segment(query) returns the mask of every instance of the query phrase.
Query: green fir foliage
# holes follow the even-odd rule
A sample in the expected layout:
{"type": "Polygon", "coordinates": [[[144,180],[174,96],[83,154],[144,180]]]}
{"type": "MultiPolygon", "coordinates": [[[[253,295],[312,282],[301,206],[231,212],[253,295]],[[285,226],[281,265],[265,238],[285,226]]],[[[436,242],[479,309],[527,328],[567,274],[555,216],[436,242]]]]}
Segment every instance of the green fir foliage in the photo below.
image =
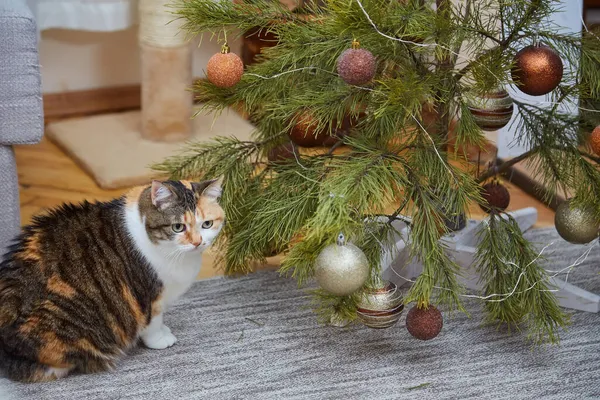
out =
{"type": "Polygon", "coordinates": [[[557,289],[549,283],[546,273],[540,266],[540,257],[537,250],[524,238],[516,221],[508,216],[493,213],[486,227],[480,233],[482,239],[476,255],[481,282],[484,286],[484,296],[488,297],[485,306],[488,322],[494,323],[501,322],[513,327],[526,326],[530,338],[536,343],[550,342],[554,343],[558,342],[558,330],[565,327],[569,320],[560,308],[551,290],[557,289]]]}
{"type": "MultiPolygon", "coordinates": [[[[182,154],[155,165],[156,170],[176,178],[224,178],[223,202],[228,220],[219,243],[226,273],[245,273],[274,253],[284,254],[281,271],[306,285],[313,275],[314,262],[321,249],[334,242],[340,231],[362,248],[370,262],[373,276],[379,275],[381,253],[392,251],[398,234],[392,224],[399,219],[410,222],[409,249],[426,266],[406,297],[424,306],[431,302],[462,310],[458,267],[448,256],[439,238],[446,232],[445,219],[467,211],[469,203],[481,202],[480,185],[496,171],[504,171],[511,162],[483,172],[477,179],[463,162],[465,146],[484,146],[486,139],[467,108],[467,99],[510,83],[514,54],[536,40],[556,48],[565,64],[570,60],[580,65],[577,70],[565,69],[562,83],[552,94],[554,107],[527,105],[515,98],[515,108],[523,117],[515,127],[519,141],[532,149],[517,160],[529,163],[538,179],[550,187],[549,194],[569,192],[576,194],[575,204],[593,207],[600,218],[600,159],[583,145],[591,128],[600,122],[600,114],[592,111],[576,116],[565,112],[562,104],[578,104],[591,109],[600,99],[600,41],[594,32],[563,33],[546,18],[560,6],[557,0],[402,0],[330,0],[306,3],[292,12],[277,1],[247,0],[241,4],[226,0],[175,0],[171,9],[175,18],[183,19],[183,28],[190,36],[207,35],[219,41],[240,36],[253,27],[268,30],[280,39],[276,46],[262,50],[259,63],[248,67],[240,82],[232,88],[220,88],[203,79],[193,87],[201,111],[221,111],[232,106],[248,115],[257,128],[250,142],[221,136],[208,143],[190,143],[182,154]],[[288,132],[308,112],[318,131],[334,133],[349,116],[358,121],[339,144],[319,152],[301,152],[287,162],[268,162],[265,157],[272,148],[288,141],[288,132]],[[355,38],[378,59],[376,79],[363,86],[348,85],[337,76],[336,61],[355,38]]],[[[503,302],[485,302],[489,320],[526,326],[534,342],[557,341],[557,329],[567,322],[551,292],[540,290],[549,288],[536,253],[511,219],[493,215],[477,254],[485,294],[515,292],[503,302]],[[524,290],[537,281],[535,289],[524,290]]],[[[315,308],[326,321],[332,314],[354,319],[357,295],[338,298],[319,290],[314,293],[315,308]]]]}

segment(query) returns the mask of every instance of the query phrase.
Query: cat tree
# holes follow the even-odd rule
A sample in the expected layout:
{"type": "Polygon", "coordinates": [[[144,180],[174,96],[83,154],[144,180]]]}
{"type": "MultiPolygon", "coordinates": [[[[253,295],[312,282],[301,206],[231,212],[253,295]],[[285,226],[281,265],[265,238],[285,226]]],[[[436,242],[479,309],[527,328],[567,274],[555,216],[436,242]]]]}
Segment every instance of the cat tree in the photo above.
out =
{"type": "Polygon", "coordinates": [[[179,152],[186,140],[205,141],[217,135],[234,136],[242,140],[249,139],[253,126],[234,111],[225,112],[217,116],[201,113],[194,117],[194,103],[190,88],[193,84],[192,63],[192,45],[180,30],[181,24],[169,10],[164,0],[139,0],[139,26],[138,37],[141,66],[141,111],[126,112],[84,117],[51,123],[47,128],[47,135],[84,168],[102,188],[110,189],[147,183],[156,174],[150,169],[151,165],[179,152]]]}

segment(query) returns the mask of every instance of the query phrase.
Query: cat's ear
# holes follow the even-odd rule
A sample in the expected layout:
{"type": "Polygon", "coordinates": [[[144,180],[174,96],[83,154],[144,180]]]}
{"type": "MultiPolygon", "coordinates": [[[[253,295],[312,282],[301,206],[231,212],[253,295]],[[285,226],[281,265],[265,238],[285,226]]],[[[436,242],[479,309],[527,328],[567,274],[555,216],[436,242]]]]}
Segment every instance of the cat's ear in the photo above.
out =
{"type": "Polygon", "coordinates": [[[152,204],[162,211],[167,208],[173,203],[175,199],[175,195],[168,186],[161,182],[153,179],[151,189],[151,198],[152,204]]]}
{"type": "Polygon", "coordinates": [[[202,196],[207,198],[210,200],[217,202],[219,201],[222,194],[222,187],[223,177],[209,181],[207,186],[204,189],[201,194],[202,196]]]}

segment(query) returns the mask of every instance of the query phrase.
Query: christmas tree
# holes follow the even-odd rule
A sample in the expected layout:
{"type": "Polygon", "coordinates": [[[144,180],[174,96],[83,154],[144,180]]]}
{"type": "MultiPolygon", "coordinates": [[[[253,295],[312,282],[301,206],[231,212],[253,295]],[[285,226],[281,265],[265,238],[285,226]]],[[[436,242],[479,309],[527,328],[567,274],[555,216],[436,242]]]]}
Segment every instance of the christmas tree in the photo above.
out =
{"type": "Polygon", "coordinates": [[[226,135],[207,143],[190,143],[183,153],[154,167],[174,178],[206,179],[224,176],[223,202],[228,221],[219,243],[226,274],[246,273],[273,254],[284,254],[280,271],[305,285],[315,275],[322,289],[314,291],[316,309],[326,319],[355,319],[365,295],[385,286],[380,277],[381,256],[394,251],[395,221],[402,220],[410,225],[410,254],[423,264],[423,271],[405,295],[404,303],[415,302],[418,308],[407,317],[433,310],[433,303],[450,310],[463,310],[459,266],[446,252],[440,238],[458,226],[470,203],[478,203],[491,214],[486,229],[482,229],[476,257],[484,295],[511,293],[502,301],[484,302],[489,320],[526,328],[534,342],[556,342],[567,317],[558,305],[534,246],[526,241],[516,222],[504,212],[508,201],[506,189],[493,178],[518,162],[527,163],[551,195],[564,190],[573,196],[562,209],[568,221],[580,221],[558,231],[572,242],[588,242],[596,238],[600,221],[600,174],[597,142],[589,134],[599,121],[599,114],[589,107],[600,98],[600,40],[592,33],[562,33],[548,19],[560,4],[552,0],[335,0],[303,4],[292,11],[277,1],[177,0],[172,10],[190,36],[210,32],[220,40],[252,30],[269,32],[277,38],[277,44],[262,51],[258,62],[242,71],[238,58],[224,44],[223,51],[208,63],[208,79],[195,84],[194,91],[204,111],[218,112],[232,106],[244,112],[256,126],[254,141],[241,141],[226,135]],[[480,172],[466,160],[465,149],[486,145],[484,131],[507,125],[514,111],[522,116],[512,127],[529,150],[520,156],[480,172]],[[513,84],[528,95],[551,95],[550,106],[541,103],[532,105],[510,97],[504,88],[513,84]],[[565,104],[579,104],[586,112],[575,114],[565,111],[565,104]]]}

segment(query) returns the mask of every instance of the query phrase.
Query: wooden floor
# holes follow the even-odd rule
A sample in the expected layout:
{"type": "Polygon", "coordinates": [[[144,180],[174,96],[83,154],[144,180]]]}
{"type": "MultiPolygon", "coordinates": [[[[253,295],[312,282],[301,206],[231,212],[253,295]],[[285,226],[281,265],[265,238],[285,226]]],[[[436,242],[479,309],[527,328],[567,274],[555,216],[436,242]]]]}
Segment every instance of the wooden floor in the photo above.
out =
{"type": "MultiPolygon", "coordinates": [[[[98,187],[92,179],[56,146],[45,138],[39,144],[28,146],[16,146],[17,169],[19,177],[20,188],[21,218],[23,224],[27,224],[33,215],[65,202],[78,202],[84,200],[96,200],[105,201],[119,196],[128,190],[104,190],[98,187]]],[[[506,183],[511,193],[511,204],[510,209],[516,209],[533,206],[538,209],[539,216],[537,226],[542,227],[554,225],[554,212],[535,199],[529,196],[513,185],[506,183]]],[[[200,278],[204,278],[219,275],[223,273],[213,264],[211,254],[206,254],[200,278]]],[[[471,209],[471,217],[480,218],[484,216],[478,206],[474,205],[471,209]]]]}

